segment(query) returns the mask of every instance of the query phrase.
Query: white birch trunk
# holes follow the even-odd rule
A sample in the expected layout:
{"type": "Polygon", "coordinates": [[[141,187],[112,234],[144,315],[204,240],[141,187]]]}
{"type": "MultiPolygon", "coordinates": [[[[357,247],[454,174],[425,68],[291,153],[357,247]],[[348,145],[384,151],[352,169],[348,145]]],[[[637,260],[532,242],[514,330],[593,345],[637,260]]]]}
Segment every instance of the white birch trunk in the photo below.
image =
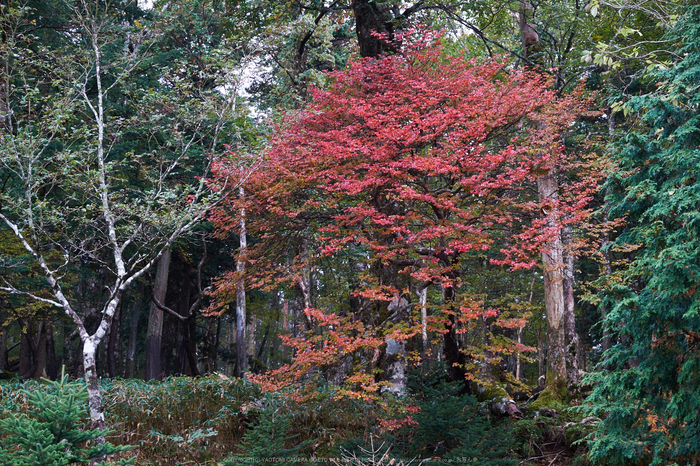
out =
{"type": "MultiPolygon", "coordinates": [[[[246,329],[246,303],[245,282],[244,278],[247,243],[245,209],[241,208],[240,213],[239,246],[239,253],[236,267],[238,275],[237,291],[236,296],[236,322],[237,334],[236,338],[237,360],[236,373],[240,378],[249,369],[248,362],[247,340],[246,329]]],[[[239,196],[242,200],[245,194],[243,186],[239,187],[239,196]]]]}
{"type": "Polygon", "coordinates": [[[423,350],[423,358],[426,358],[429,353],[429,344],[427,328],[427,285],[419,290],[419,301],[421,309],[421,331],[423,350]]]}

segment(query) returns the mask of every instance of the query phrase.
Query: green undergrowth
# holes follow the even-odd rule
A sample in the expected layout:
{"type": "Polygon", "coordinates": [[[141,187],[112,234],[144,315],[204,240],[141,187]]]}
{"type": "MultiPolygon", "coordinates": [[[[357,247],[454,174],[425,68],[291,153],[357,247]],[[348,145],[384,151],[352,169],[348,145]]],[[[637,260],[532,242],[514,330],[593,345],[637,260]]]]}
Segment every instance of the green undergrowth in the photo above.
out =
{"type": "Polygon", "coordinates": [[[453,464],[477,464],[487,466],[514,465],[518,462],[512,457],[509,420],[491,416],[486,403],[480,403],[475,396],[463,394],[464,384],[445,380],[444,371],[437,369],[424,374],[416,373],[411,376],[409,384],[412,402],[417,409],[412,417],[416,423],[392,438],[395,449],[401,449],[404,458],[415,458],[422,460],[429,458],[438,457],[453,464]]]}
{"type": "Polygon", "coordinates": [[[110,431],[89,428],[88,398],[85,384],[81,381],[69,381],[68,376],[62,376],[59,380],[42,383],[30,382],[23,384],[16,381],[2,384],[0,390],[0,464],[15,466],[59,466],[100,462],[101,465],[112,464],[124,465],[133,463],[122,456],[132,448],[128,446],[115,446],[109,441],[110,431]],[[97,441],[107,435],[107,441],[97,441]]]}
{"type": "Polygon", "coordinates": [[[533,404],[523,408],[524,418],[513,423],[511,441],[516,454],[521,459],[519,464],[524,466],[531,465],[547,464],[552,460],[556,464],[569,464],[583,466],[591,464],[587,458],[588,453],[587,440],[593,433],[595,429],[595,420],[584,416],[579,406],[569,406],[560,402],[554,403],[549,402],[544,408],[537,404],[533,404]],[[557,457],[559,462],[554,461],[557,457]]]}
{"type": "MultiPolygon", "coordinates": [[[[490,412],[488,403],[463,393],[463,384],[446,382],[444,370],[438,369],[410,377],[408,396],[398,398],[390,395],[366,399],[349,398],[322,378],[311,379],[293,389],[276,393],[262,393],[259,387],[244,379],[230,379],[217,375],[196,378],[174,377],[158,382],[113,379],[101,382],[110,442],[115,445],[134,445],[136,449],[120,453],[138,465],[196,464],[229,466],[274,461],[289,464],[331,464],[330,458],[337,464],[375,465],[388,464],[417,464],[428,459],[456,464],[502,465],[539,464],[545,459],[566,458],[569,463],[585,465],[586,438],[593,430],[593,425],[583,421],[581,412],[563,405],[538,410],[520,405],[525,417],[521,420],[497,417],[490,412]]],[[[5,413],[23,413],[28,407],[26,393],[43,390],[46,384],[34,381],[18,382],[0,383],[0,408],[5,413]]]]}
{"type": "Polygon", "coordinates": [[[107,420],[111,427],[118,432],[118,443],[138,445],[138,464],[149,464],[204,463],[223,456],[228,445],[239,440],[245,432],[245,406],[261,396],[259,389],[254,385],[242,379],[225,379],[215,376],[193,378],[185,377],[170,377],[161,382],[151,381],[113,379],[102,381],[103,398],[107,420]]]}
{"type": "Polygon", "coordinates": [[[224,378],[215,375],[195,378],[175,377],[159,382],[146,382],[135,380],[116,380],[102,382],[108,422],[119,432],[118,442],[139,445],[137,464],[169,465],[174,464],[234,464],[255,462],[257,458],[298,458],[335,457],[339,454],[336,445],[358,434],[364,435],[371,431],[383,409],[377,403],[341,397],[333,387],[321,380],[314,380],[292,391],[264,395],[257,386],[245,380],[224,378]]]}

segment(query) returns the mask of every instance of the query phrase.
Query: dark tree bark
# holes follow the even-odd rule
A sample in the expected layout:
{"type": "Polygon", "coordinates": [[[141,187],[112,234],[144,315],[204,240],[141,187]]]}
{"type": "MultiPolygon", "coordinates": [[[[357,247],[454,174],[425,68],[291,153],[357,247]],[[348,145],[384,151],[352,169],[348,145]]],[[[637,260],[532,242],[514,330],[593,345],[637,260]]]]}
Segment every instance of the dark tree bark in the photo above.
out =
{"type": "MultiPolygon", "coordinates": [[[[150,310],[146,343],[145,380],[162,379],[161,362],[161,346],[162,342],[163,312],[155,303],[151,303],[150,310]]],[[[171,253],[170,248],[163,253],[158,263],[155,280],[153,288],[153,297],[161,303],[165,302],[171,253]]]]}
{"type": "Polygon", "coordinates": [[[138,330],[138,323],[143,302],[143,298],[145,291],[145,285],[143,281],[139,281],[139,285],[135,300],[132,309],[130,322],[128,346],[127,349],[124,373],[124,377],[128,379],[133,378],[138,330]]]}
{"type": "Polygon", "coordinates": [[[190,329],[189,320],[194,316],[190,316],[191,284],[191,279],[190,275],[192,270],[191,264],[183,262],[180,290],[180,295],[178,305],[178,314],[185,319],[178,321],[178,370],[181,374],[194,375],[191,369],[191,359],[189,354],[190,336],[190,329]]]}
{"type": "Polygon", "coordinates": [[[46,330],[45,325],[45,321],[41,321],[38,326],[36,340],[36,346],[33,378],[36,379],[46,378],[47,376],[46,370],[47,354],[46,330]]]}
{"type": "Polygon", "coordinates": [[[18,373],[21,378],[32,377],[34,370],[34,355],[33,332],[33,322],[31,318],[27,319],[20,319],[19,323],[22,329],[20,347],[19,366],[18,373]]]}
{"type": "Polygon", "coordinates": [[[122,306],[119,306],[114,317],[114,321],[110,330],[109,339],[106,346],[107,372],[108,377],[112,378],[118,376],[117,363],[118,355],[120,344],[120,332],[121,310],[122,306]]]}
{"type": "Polygon", "coordinates": [[[45,324],[46,338],[46,374],[49,379],[56,380],[59,372],[59,365],[56,357],[54,335],[54,328],[51,320],[47,320],[45,324]]]}
{"type": "Polygon", "coordinates": [[[575,258],[570,250],[572,242],[572,234],[570,226],[565,226],[562,230],[562,240],[564,251],[564,280],[563,287],[564,291],[565,313],[566,350],[567,356],[567,379],[569,387],[580,382],[580,376],[582,353],[582,348],[576,326],[574,291],[574,272],[575,258]]]}
{"type": "MultiPolygon", "coordinates": [[[[448,378],[452,381],[460,381],[465,382],[465,374],[463,369],[464,363],[464,359],[459,347],[456,330],[456,320],[455,313],[452,311],[448,317],[448,321],[443,338],[444,344],[444,354],[447,365],[448,378]]],[[[455,297],[454,290],[451,286],[443,289],[444,302],[448,305],[455,303],[455,297]]]]}
{"type": "Polygon", "coordinates": [[[4,323],[4,318],[0,323],[0,371],[10,371],[8,344],[8,332],[9,328],[3,325],[4,323]]]}
{"type": "Polygon", "coordinates": [[[538,345],[537,349],[538,357],[538,387],[544,388],[546,372],[545,367],[544,341],[544,339],[542,334],[543,328],[539,327],[537,331],[537,339],[538,345]]]}
{"type": "Polygon", "coordinates": [[[184,346],[186,358],[186,363],[183,372],[185,375],[197,376],[201,375],[197,358],[196,339],[196,315],[192,315],[185,323],[185,335],[184,346]]]}
{"type": "Polygon", "coordinates": [[[356,31],[361,57],[377,57],[398,51],[394,41],[395,23],[395,19],[388,2],[368,0],[353,0],[352,7],[356,24],[356,31]],[[375,34],[378,33],[387,37],[379,37],[375,34]]]}
{"type": "Polygon", "coordinates": [[[216,356],[218,342],[217,341],[217,336],[220,318],[211,317],[206,320],[204,337],[203,342],[203,361],[202,361],[204,373],[210,373],[216,371],[216,364],[217,354],[216,356]]]}

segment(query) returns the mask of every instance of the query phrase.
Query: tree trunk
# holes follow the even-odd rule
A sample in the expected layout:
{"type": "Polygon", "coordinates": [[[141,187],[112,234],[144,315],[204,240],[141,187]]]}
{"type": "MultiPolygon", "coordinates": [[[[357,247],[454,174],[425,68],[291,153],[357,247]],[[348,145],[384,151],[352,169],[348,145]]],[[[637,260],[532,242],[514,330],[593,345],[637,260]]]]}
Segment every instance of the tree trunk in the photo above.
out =
{"type": "Polygon", "coordinates": [[[114,317],[114,321],[109,334],[109,338],[106,351],[107,367],[107,375],[111,378],[117,377],[118,374],[117,369],[117,356],[119,351],[120,341],[120,324],[121,314],[120,305],[114,317]]]}
{"type": "MultiPolygon", "coordinates": [[[[443,337],[444,345],[444,354],[447,365],[447,370],[449,381],[460,381],[465,382],[465,374],[463,368],[464,363],[462,355],[459,349],[459,344],[457,339],[455,309],[452,309],[447,318],[447,323],[443,337]]],[[[454,289],[451,287],[443,287],[443,296],[444,304],[448,306],[454,307],[455,303],[454,289]]]]}
{"type": "Polygon", "coordinates": [[[314,330],[314,324],[303,310],[308,309],[313,307],[311,284],[311,269],[308,248],[308,239],[303,237],[301,247],[301,260],[304,265],[298,278],[297,282],[303,298],[303,308],[302,313],[304,317],[307,330],[314,330]]]}
{"type": "MultiPolygon", "coordinates": [[[[546,387],[554,398],[562,398],[567,392],[567,341],[566,337],[567,325],[567,309],[565,283],[566,270],[564,252],[560,229],[561,225],[560,213],[557,207],[559,183],[556,168],[550,168],[547,173],[537,179],[539,199],[545,212],[547,228],[558,233],[545,245],[542,253],[544,277],[545,304],[547,321],[547,364],[546,387]]],[[[540,38],[531,20],[534,14],[534,7],[527,1],[521,0],[519,4],[518,23],[525,58],[528,60],[528,66],[544,66],[538,56],[541,49],[540,38]]]]}
{"type": "Polygon", "coordinates": [[[361,57],[378,57],[397,50],[397,46],[391,42],[394,40],[394,19],[389,5],[385,1],[365,0],[353,0],[352,5],[356,27],[356,31],[361,57]],[[386,34],[384,38],[377,37],[375,33],[386,34]]]}
{"type": "MultiPolygon", "coordinates": [[[[105,429],[105,420],[102,399],[99,387],[97,374],[95,357],[97,347],[92,338],[87,338],[83,343],[83,358],[85,374],[87,385],[89,408],[92,422],[91,429],[105,429]]],[[[104,436],[95,440],[99,443],[105,443],[104,436]]]]}
{"type": "Polygon", "coordinates": [[[193,346],[192,325],[196,318],[196,313],[190,315],[191,287],[192,284],[190,275],[192,270],[191,265],[185,262],[183,265],[182,276],[182,282],[180,290],[180,296],[178,308],[178,314],[186,319],[178,321],[179,334],[178,349],[179,373],[194,376],[199,375],[196,359],[196,351],[193,346]]]}
{"type": "Polygon", "coordinates": [[[255,356],[255,338],[257,326],[257,322],[255,318],[250,318],[247,327],[247,353],[255,356]]]}
{"type": "Polygon", "coordinates": [[[45,321],[39,323],[37,334],[36,345],[35,360],[33,378],[36,379],[46,378],[47,376],[46,370],[47,356],[47,347],[45,321]]]}
{"type": "Polygon", "coordinates": [[[78,339],[74,341],[76,336],[78,335],[78,330],[72,331],[68,322],[64,319],[63,324],[63,364],[67,369],[72,377],[78,378],[83,375],[82,364],[82,342],[78,339]]]}
{"type": "Polygon", "coordinates": [[[144,281],[140,281],[137,294],[132,308],[132,312],[130,321],[129,338],[125,364],[124,377],[128,379],[133,378],[136,348],[138,325],[145,287],[144,281]]]}
{"type": "MultiPolygon", "coordinates": [[[[145,380],[162,379],[161,366],[161,350],[163,317],[163,312],[155,303],[151,303],[149,317],[146,343],[145,380]]],[[[159,259],[155,281],[153,288],[153,297],[158,300],[161,304],[165,304],[165,297],[166,295],[171,252],[168,248],[159,259]]]]}
{"type": "MultiPolygon", "coordinates": [[[[602,344],[604,368],[609,369],[609,365],[605,364],[607,360],[607,356],[605,354],[612,346],[612,333],[606,322],[606,318],[608,313],[608,309],[606,304],[604,301],[600,308],[601,319],[603,323],[603,335],[602,344]]],[[[604,263],[605,276],[609,278],[612,274],[612,264],[608,248],[610,243],[609,238],[609,233],[606,231],[602,240],[601,251],[604,263]]],[[[609,206],[606,202],[605,211],[605,219],[607,220],[609,210],[609,206]]]]}
{"type": "Polygon", "coordinates": [[[564,280],[563,284],[565,308],[565,321],[567,368],[567,382],[569,386],[575,385],[580,382],[580,362],[582,358],[582,349],[576,327],[574,291],[574,262],[575,258],[570,249],[572,244],[572,234],[570,226],[566,226],[562,228],[562,239],[564,254],[564,280]]]}
{"type": "MultiPolygon", "coordinates": [[[[534,287],[537,276],[536,269],[532,277],[529,296],[528,301],[528,305],[532,305],[532,300],[534,296],[534,287]]],[[[520,353],[517,354],[515,376],[516,380],[521,380],[522,376],[521,369],[521,357],[520,353]]],[[[524,330],[524,326],[518,328],[517,337],[517,341],[519,345],[522,344],[522,337],[524,330]]],[[[541,340],[538,332],[538,357],[541,352],[541,340]]]]}
{"type": "Polygon", "coordinates": [[[430,352],[427,328],[427,292],[428,286],[427,284],[419,290],[419,300],[421,311],[421,326],[422,348],[422,354],[421,358],[424,364],[426,363],[430,352]]]}
{"type": "Polygon", "coordinates": [[[18,375],[23,378],[29,377],[33,376],[34,368],[33,364],[34,360],[33,330],[33,322],[31,318],[27,319],[20,319],[19,323],[21,327],[21,333],[19,365],[18,375]]]}
{"type": "MultiPolygon", "coordinates": [[[[561,397],[567,391],[567,379],[566,336],[565,319],[566,315],[564,285],[564,255],[561,234],[557,231],[552,239],[545,244],[542,254],[544,278],[545,305],[547,320],[547,365],[546,386],[555,397],[561,397]]],[[[560,226],[559,213],[556,206],[558,199],[558,182],[555,170],[550,170],[547,174],[539,177],[537,181],[539,197],[544,209],[547,220],[546,227],[553,230],[558,230],[560,226]]]]}
{"type": "Polygon", "coordinates": [[[4,325],[4,318],[0,325],[0,371],[10,371],[9,365],[8,346],[8,332],[9,328],[4,325]]]}
{"type": "MultiPolygon", "coordinates": [[[[246,302],[245,283],[244,279],[247,244],[245,209],[241,208],[240,213],[239,248],[239,253],[236,268],[238,274],[238,278],[236,298],[236,353],[237,357],[236,364],[236,376],[241,377],[249,369],[248,360],[246,328],[246,302]]],[[[242,199],[245,193],[243,187],[239,187],[239,195],[242,199]]]]}
{"type": "Polygon", "coordinates": [[[201,376],[198,366],[196,343],[196,314],[191,316],[186,323],[186,332],[185,347],[187,359],[187,364],[185,369],[185,373],[192,376],[201,376]]]}
{"type": "Polygon", "coordinates": [[[51,321],[47,319],[45,324],[46,340],[46,373],[48,378],[52,380],[57,380],[59,369],[56,358],[54,337],[53,332],[53,326],[51,321]]]}
{"type": "Polygon", "coordinates": [[[203,369],[204,373],[211,373],[216,370],[217,348],[217,339],[218,325],[220,318],[210,317],[206,320],[203,347],[203,369]]]}
{"type": "MultiPolygon", "coordinates": [[[[612,347],[612,343],[611,332],[606,323],[607,309],[605,301],[600,308],[601,319],[603,323],[603,337],[602,344],[603,354],[612,347]]],[[[601,252],[603,257],[606,277],[612,276],[612,263],[610,257],[608,248],[610,243],[610,239],[608,230],[606,227],[601,246],[601,252]]],[[[607,113],[608,121],[608,134],[612,139],[615,134],[615,112],[610,108],[607,113]]],[[[604,222],[609,222],[609,217],[610,206],[607,199],[609,192],[606,188],[605,196],[604,215],[604,222]]],[[[603,362],[608,358],[603,355],[603,362]]],[[[605,364],[604,368],[609,368],[605,364]]]]}
{"type": "MultiPolygon", "coordinates": [[[[519,352],[516,357],[515,379],[519,381],[522,379],[521,364],[521,356],[519,352]]],[[[525,327],[519,327],[517,333],[517,341],[520,346],[522,343],[522,336],[524,328],[525,327]]]]}

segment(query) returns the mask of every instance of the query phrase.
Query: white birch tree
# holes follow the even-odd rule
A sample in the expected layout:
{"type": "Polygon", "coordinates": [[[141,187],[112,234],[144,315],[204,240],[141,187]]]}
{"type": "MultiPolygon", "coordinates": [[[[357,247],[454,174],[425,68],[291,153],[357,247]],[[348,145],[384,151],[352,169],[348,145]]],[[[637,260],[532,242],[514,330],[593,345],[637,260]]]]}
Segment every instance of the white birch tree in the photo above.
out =
{"type": "MultiPolygon", "coordinates": [[[[178,63],[158,64],[151,60],[150,47],[159,32],[159,22],[128,24],[121,10],[84,0],[71,4],[73,16],[63,48],[26,54],[22,63],[15,49],[3,47],[8,73],[3,118],[9,127],[0,138],[0,169],[6,182],[0,196],[0,228],[9,229],[27,253],[23,261],[38,265],[46,280],[44,289],[29,289],[12,281],[12,275],[0,276],[0,290],[53,305],[63,311],[76,327],[82,342],[85,377],[88,387],[90,414],[94,428],[104,428],[105,421],[96,368],[96,351],[108,331],[126,289],[155,265],[172,244],[195,228],[229,185],[223,184],[214,194],[205,181],[211,166],[225,151],[219,141],[238,110],[234,93],[228,92],[236,83],[234,65],[219,53],[216,70],[206,77],[207,89],[182,80],[178,63]],[[99,269],[107,283],[97,325],[88,325],[73,293],[70,271],[89,266],[99,269]],[[152,87],[132,86],[135,81],[155,71],[152,87]],[[40,78],[33,78],[38,68],[44,72],[40,78]]],[[[0,258],[10,270],[13,258],[0,258]]],[[[204,82],[203,70],[197,71],[197,82],[204,82]]]]}

